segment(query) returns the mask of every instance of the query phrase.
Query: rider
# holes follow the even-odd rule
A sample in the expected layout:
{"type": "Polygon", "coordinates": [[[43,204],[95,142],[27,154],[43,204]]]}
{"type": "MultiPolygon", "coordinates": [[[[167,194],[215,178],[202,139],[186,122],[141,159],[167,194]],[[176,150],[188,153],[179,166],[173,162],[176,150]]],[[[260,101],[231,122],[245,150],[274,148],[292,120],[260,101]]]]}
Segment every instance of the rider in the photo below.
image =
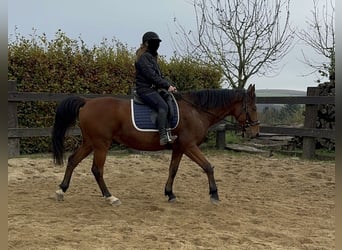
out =
{"type": "Polygon", "coordinates": [[[161,40],[155,32],[149,31],[144,34],[142,38],[142,43],[136,54],[137,58],[135,63],[136,73],[136,93],[142,101],[153,109],[157,111],[157,125],[160,137],[160,145],[165,145],[168,143],[173,143],[177,136],[172,136],[169,128],[168,127],[168,115],[169,109],[166,102],[159,93],[158,90],[163,89],[169,92],[176,92],[176,87],[171,85],[167,80],[163,78],[160,68],[157,62],[158,53],[157,53],[161,40]]]}

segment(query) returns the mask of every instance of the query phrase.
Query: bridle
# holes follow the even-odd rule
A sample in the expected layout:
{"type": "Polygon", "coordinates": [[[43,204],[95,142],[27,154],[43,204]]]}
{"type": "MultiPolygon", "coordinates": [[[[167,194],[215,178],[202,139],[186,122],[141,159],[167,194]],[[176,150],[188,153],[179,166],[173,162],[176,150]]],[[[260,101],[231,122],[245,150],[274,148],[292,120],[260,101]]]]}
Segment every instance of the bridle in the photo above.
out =
{"type": "Polygon", "coordinates": [[[247,99],[247,95],[245,92],[243,99],[242,108],[240,113],[237,117],[236,119],[239,123],[239,117],[240,119],[241,115],[245,114],[245,120],[242,126],[241,124],[240,127],[241,127],[243,132],[245,132],[247,128],[259,125],[260,123],[260,121],[258,120],[253,121],[250,116],[246,99],[247,99]]]}

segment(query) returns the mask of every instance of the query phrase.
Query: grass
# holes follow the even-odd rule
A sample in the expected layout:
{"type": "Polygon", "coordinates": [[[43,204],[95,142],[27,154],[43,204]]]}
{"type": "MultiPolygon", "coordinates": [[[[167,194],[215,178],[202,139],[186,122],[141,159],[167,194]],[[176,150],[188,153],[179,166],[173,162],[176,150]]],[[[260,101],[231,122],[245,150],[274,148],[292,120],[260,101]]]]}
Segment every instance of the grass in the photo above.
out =
{"type": "Polygon", "coordinates": [[[245,140],[245,138],[240,135],[242,134],[237,134],[236,132],[232,131],[227,131],[226,134],[226,143],[231,144],[236,144],[243,143],[245,140]]]}

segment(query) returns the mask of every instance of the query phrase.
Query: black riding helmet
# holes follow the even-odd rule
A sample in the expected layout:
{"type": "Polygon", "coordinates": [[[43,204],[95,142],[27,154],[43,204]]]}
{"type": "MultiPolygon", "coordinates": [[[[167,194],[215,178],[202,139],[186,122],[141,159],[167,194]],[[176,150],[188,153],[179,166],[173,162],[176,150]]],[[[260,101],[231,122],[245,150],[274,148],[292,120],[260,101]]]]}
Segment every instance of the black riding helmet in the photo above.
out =
{"type": "Polygon", "coordinates": [[[147,42],[145,41],[154,40],[158,40],[160,42],[162,41],[159,37],[155,32],[150,31],[148,32],[147,32],[143,35],[142,40],[143,43],[147,42]]]}

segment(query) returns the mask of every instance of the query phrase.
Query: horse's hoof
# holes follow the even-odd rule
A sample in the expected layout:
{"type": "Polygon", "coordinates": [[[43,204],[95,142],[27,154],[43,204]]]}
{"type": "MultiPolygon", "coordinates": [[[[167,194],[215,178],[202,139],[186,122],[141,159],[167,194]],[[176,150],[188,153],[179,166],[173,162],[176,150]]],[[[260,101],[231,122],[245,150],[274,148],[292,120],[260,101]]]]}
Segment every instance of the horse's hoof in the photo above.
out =
{"type": "Polygon", "coordinates": [[[120,200],[119,199],[110,203],[112,204],[110,205],[114,206],[118,206],[122,204],[120,200]]]}
{"type": "Polygon", "coordinates": [[[121,205],[121,201],[117,198],[113,196],[108,197],[106,198],[112,206],[117,206],[121,205]]]}
{"type": "Polygon", "coordinates": [[[210,195],[210,199],[211,203],[215,205],[219,205],[220,199],[219,201],[219,197],[217,191],[216,192],[212,192],[210,195]]]}
{"type": "Polygon", "coordinates": [[[172,191],[166,191],[165,189],[165,196],[168,196],[168,202],[172,203],[176,201],[176,197],[172,191]]]}
{"type": "Polygon", "coordinates": [[[63,190],[60,189],[55,192],[56,196],[56,200],[59,201],[63,201],[64,199],[64,194],[63,190]]]}
{"type": "Polygon", "coordinates": [[[170,203],[175,203],[177,201],[176,197],[171,197],[173,198],[169,198],[168,201],[170,203]]]}
{"type": "Polygon", "coordinates": [[[211,197],[210,199],[211,203],[215,205],[219,205],[220,201],[218,199],[211,197]]]}

